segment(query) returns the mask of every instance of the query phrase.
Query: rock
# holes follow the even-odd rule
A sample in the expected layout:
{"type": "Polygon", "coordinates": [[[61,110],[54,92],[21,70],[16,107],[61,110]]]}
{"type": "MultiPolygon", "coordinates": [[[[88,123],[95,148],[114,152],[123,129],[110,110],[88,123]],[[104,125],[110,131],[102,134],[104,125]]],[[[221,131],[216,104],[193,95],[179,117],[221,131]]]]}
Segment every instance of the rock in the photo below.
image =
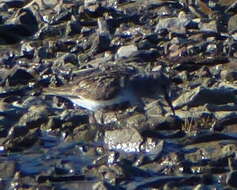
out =
{"type": "Polygon", "coordinates": [[[56,189],[162,189],[166,190],[183,189],[235,189],[236,156],[237,146],[236,139],[237,109],[236,92],[237,35],[236,24],[237,0],[177,0],[98,0],[0,0],[0,169],[6,172],[1,172],[0,189],[35,189],[43,190],[56,189]],[[78,76],[85,78],[99,70],[102,77],[100,85],[93,87],[98,88],[96,96],[102,101],[104,94],[99,92],[103,87],[108,69],[115,78],[125,71],[127,75],[115,84],[123,86],[129,80],[134,93],[140,96],[132,98],[138,104],[130,105],[126,102],[122,105],[114,105],[107,109],[94,112],[74,106],[64,98],[44,95],[46,88],[54,88],[74,82],[78,76]],[[120,68],[119,72],[114,72],[115,68],[120,68]]]}
{"type": "Polygon", "coordinates": [[[237,15],[232,15],[234,16],[231,16],[228,22],[228,31],[231,33],[233,33],[237,31],[237,15]]]}
{"type": "Polygon", "coordinates": [[[140,146],[143,141],[143,139],[137,130],[132,128],[125,128],[123,129],[119,129],[108,131],[110,130],[105,131],[104,140],[104,142],[109,149],[113,150],[117,150],[127,152],[140,152],[140,146]]]}
{"type": "Polygon", "coordinates": [[[186,26],[191,22],[190,20],[184,12],[180,12],[178,16],[179,17],[167,18],[163,18],[159,20],[159,22],[156,27],[155,32],[157,32],[163,29],[166,29],[172,33],[183,34],[185,34],[186,30],[186,26]]]}
{"type": "Polygon", "coordinates": [[[38,53],[38,57],[41,59],[48,59],[56,57],[55,56],[53,51],[52,48],[46,47],[41,47],[43,48],[39,48],[38,53]]]}
{"type": "Polygon", "coordinates": [[[32,48],[31,44],[24,43],[21,48],[22,56],[23,56],[29,59],[33,59],[35,51],[33,47],[32,48]]]}
{"type": "Polygon", "coordinates": [[[155,61],[159,54],[160,53],[156,50],[137,50],[139,51],[132,52],[130,56],[130,58],[129,56],[126,60],[128,61],[139,62],[148,62],[155,61]]]}
{"type": "Polygon", "coordinates": [[[21,117],[19,121],[19,125],[25,125],[29,128],[31,129],[40,127],[40,126],[48,121],[48,116],[47,118],[48,112],[48,111],[46,107],[44,106],[31,106],[28,110],[28,112],[21,117]]]}
{"type": "Polygon", "coordinates": [[[134,45],[130,45],[126,46],[123,46],[118,49],[116,56],[116,58],[129,58],[132,54],[138,50],[138,48],[134,45]]]}
{"type": "Polygon", "coordinates": [[[217,29],[217,25],[216,21],[212,21],[208,23],[200,23],[200,27],[199,25],[201,31],[206,32],[212,32],[217,33],[218,32],[217,29]]]}
{"type": "Polygon", "coordinates": [[[232,69],[228,69],[226,70],[222,70],[221,73],[221,78],[224,80],[230,81],[231,82],[235,82],[233,81],[237,80],[237,72],[235,71],[230,70],[232,69]]]}
{"type": "Polygon", "coordinates": [[[233,171],[229,173],[226,180],[226,183],[232,187],[235,188],[237,187],[237,181],[236,183],[237,175],[237,171],[233,171]]]}
{"type": "Polygon", "coordinates": [[[3,171],[5,171],[0,174],[1,179],[2,178],[5,179],[13,177],[16,171],[16,163],[13,161],[3,161],[5,162],[1,162],[0,165],[0,170],[3,171]]]}
{"type": "Polygon", "coordinates": [[[27,37],[31,36],[37,32],[38,28],[38,23],[36,19],[34,14],[28,9],[22,9],[22,10],[18,12],[19,16],[19,23],[15,22],[17,23],[10,24],[0,25],[0,44],[13,44],[18,42],[27,37]]]}
{"type": "Polygon", "coordinates": [[[231,88],[224,87],[216,88],[209,89],[201,87],[198,87],[192,90],[193,91],[188,92],[177,99],[173,102],[173,106],[177,108],[185,106],[191,106],[189,107],[203,105],[207,103],[216,104],[224,104],[237,101],[236,100],[235,89],[231,88]],[[218,98],[221,97],[222,97],[222,99],[218,98]]]}
{"type": "Polygon", "coordinates": [[[78,64],[78,60],[76,55],[74,54],[66,54],[64,57],[64,61],[65,65],[67,63],[72,63],[73,65],[77,65],[78,64]]]}
{"type": "Polygon", "coordinates": [[[102,19],[98,19],[97,22],[98,28],[96,36],[93,40],[91,50],[92,48],[92,53],[95,54],[103,52],[109,49],[111,40],[111,36],[108,28],[107,21],[102,19]]]}
{"type": "Polygon", "coordinates": [[[9,86],[24,85],[25,85],[34,80],[34,77],[28,72],[24,69],[22,68],[14,67],[14,68],[10,70],[9,74],[7,76],[6,75],[4,80],[9,86]]]}
{"type": "Polygon", "coordinates": [[[4,4],[9,8],[20,8],[24,6],[27,2],[27,0],[3,0],[2,4],[3,3],[4,4]]]}

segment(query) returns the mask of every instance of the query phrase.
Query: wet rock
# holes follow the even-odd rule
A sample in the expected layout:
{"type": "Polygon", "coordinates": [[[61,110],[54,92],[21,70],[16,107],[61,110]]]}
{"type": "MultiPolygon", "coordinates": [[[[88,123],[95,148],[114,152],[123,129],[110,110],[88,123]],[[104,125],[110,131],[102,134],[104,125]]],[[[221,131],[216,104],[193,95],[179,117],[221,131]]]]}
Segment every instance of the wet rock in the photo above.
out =
{"type": "Polygon", "coordinates": [[[228,103],[230,104],[221,105],[207,104],[206,107],[209,111],[213,112],[222,111],[233,111],[237,110],[237,107],[232,103],[228,103]]]}
{"type": "Polygon", "coordinates": [[[72,63],[73,65],[77,65],[78,64],[78,60],[75,54],[68,54],[64,56],[64,63],[72,63]]]}
{"type": "Polygon", "coordinates": [[[19,23],[14,23],[10,24],[0,25],[0,36],[1,36],[0,40],[0,44],[13,44],[18,42],[27,37],[31,36],[38,31],[38,23],[34,15],[31,10],[27,9],[22,9],[22,10],[18,12],[19,16],[19,23]]]}
{"type": "Polygon", "coordinates": [[[38,57],[41,59],[49,59],[55,57],[54,53],[52,49],[52,48],[47,47],[43,47],[39,49],[37,53],[38,53],[38,57]]]}
{"type": "Polygon", "coordinates": [[[66,27],[64,26],[59,25],[61,26],[47,26],[43,27],[35,34],[35,38],[42,39],[53,38],[58,37],[62,37],[66,32],[66,27]]]}
{"type": "Polygon", "coordinates": [[[0,169],[8,171],[1,173],[0,189],[31,189],[36,187],[40,190],[51,189],[155,189],[227,189],[235,188],[236,155],[236,125],[237,121],[236,106],[236,59],[237,51],[235,18],[237,5],[235,0],[201,1],[191,1],[181,0],[177,1],[151,0],[144,1],[124,0],[99,1],[91,0],[82,1],[64,0],[33,0],[2,0],[0,4],[0,63],[0,145],[1,160],[0,169]],[[132,78],[138,89],[144,89],[142,100],[144,110],[139,107],[115,106],[116,110],[97,110],[94,118],[85,110],[76,107],[62,98],[41,95],[41,88],[66,84],[79,76],[88,76],[91,72],[110,64],[114,65],[112,69],[118,66],[136,68],[139,76],[132,78]],[[154,81],[156,71],[170,77],[160,77],[154,81]],[[159,84],[166,90],[166,94],[160,93],[159,84]],[[172,114],[171,102],[175,105],[175,114],[172,114]],[[143,75],[153,77],[139,77],[143,75]]]}
{"type": "Polygon", "coordinates": [[[216,141],[219,140],[232,140],[236,139],[236,137],[229,135],[218,133],[212,133],[208,134],[202,134],[195,137],[192,137],[188,139],[185,140],[188,140],[184,143],[189,144],[194,144],[202,142],[216,141]]]}
{"type": "Polygon", "coordinates": [[[13,137],[11,137],[4,142],[4,149],[7,151],[20,151],[26,148],[32,147],[36,142],[40,142],[39,141],[40,132],[37,130],[32,130],[23,137],[11,138],[13,137]]]}
{"type": "Polygon", "coordinates": [[[164,185],[170,181],[171,182],[180,182],[189,179],[194,181],[195,180],[200,181],[200,178],[196,177],[196,178],[180,176],[161,176],[159,177],[152,177],[141,180],[143,181],[137,182],[133,182],[129,184],[127,184],[126,189],[131,190],[146,188],[159,187],[163,185],[164,185]]]}
{"type": "Polygon", "coordinates": [[[72,128],[84,123],[87,123],[89,119],[87,114],[84,113],[76,110],[74,111],[68,111],[66,110],[62,113],[60,118],[62,123],[62,127],[66,129],[67,128],[72,128]]]}
{"type": "Polygon", "coordinates": [[[232,187],[235,188],[237,187],[236,178],[237,180],[237,171],[233,171],[229,173],[226,180],[226,183],[232,187]]]}
{"type": "Polygon", "coordinates": [[[74,48],[76,47],[77,43],[75,41],[69,40],[58,40],[55,45],[55,51],[66,52],[70,51],[69,52],[74,48]]]}
{"type": "Polygon", "coordinates": [[[227,126],[229,125],[233,125],[236,124],[237,120],[236,121],[237,117],[236,114],[232,112],[228,112],[224,114],[223,113],[224,112],[220,112],[222,113],[220,116],[217,114],[216,115],[218,118],[218,122],[217,120],[216,124],[212,127],[217,130],[221,130],[227,126]]]}
{"type": "Polygon", "coordinates": [[[20,8],[24,6],[27,2],[27,0],[4,0],[2,3],[6,5],[8,8],[20,8]]]}
{"type": "Polygon", "coordinates": [[[71,19],[71,15],[70,10],[61,10],[63,11],[53,17],[50,21],[49,24],[54,25],[59,24],[65,21],[67,21],[71,19]]]}
{"type": "Polygon", "coordinates": [[[44,106],[40,106],[42,107],[36,106],[31,106],[28,110],[28,112],[21,117],[19,121],[19,125],[24,125],[31,129],[40,127],[40,126],[48,121],[48,117],[47,117],[49,113],[48,111],[50,111],[44,106]]]}
{"type": "Polygon", "coordinates": [[[32,157],[34,158],[28,158],[28,159],[26,158],[25,160],[21,160],[21,162],[19,162],[19,170],[23,176],[28,176],[38,174],[40,173],[45,169],[42,164],[40,160],[36,158],[32,157]]]}
{"type": "Polygon", "coordinates": [[[168,113],[172,111],[167,107],[168,106],[164,104],[163,100],[161,101],[154,101],[149,104],[147,104],[145,110],[146,108],[146,113],[149,117],[153,118],[155,117],[160,118],[161,121],[162,119],[161,115],[162,116],[164,116],[168,113]]]}
{"type": "Polygon", "coordinates": [[[106,186],[101,182],[85,180],[78,178],[78,181],[76,182],[69,182],[66,184],[61,185],[60,188],[62,188],[66,190],[74,190],[82,188],[86,190],[87,189],[99,190],[99,189],[103,190],[107,190],[106,186]]]}
{"type": "Polygon", "coordinates": [[[31,74],[26,70],[22,68],[14,67],[16,68],[11,69],[8,74],[9,75],[5,76],[4,83],[6,83],[10,86],[21,85],[25,85],[31,81],[35,79],[34,78],[32,74],[31,74]]]}

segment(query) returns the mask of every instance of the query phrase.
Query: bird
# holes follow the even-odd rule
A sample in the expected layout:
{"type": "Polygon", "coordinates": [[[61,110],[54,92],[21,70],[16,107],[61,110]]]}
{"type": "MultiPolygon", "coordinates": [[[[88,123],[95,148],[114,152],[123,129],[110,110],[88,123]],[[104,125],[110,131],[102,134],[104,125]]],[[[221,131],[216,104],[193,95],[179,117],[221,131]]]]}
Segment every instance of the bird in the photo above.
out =
{"type": "Polygon", "coordinates": [[[99,110],[105,111],[103,110],[115,109],[119,107],[119,105],[123,104],[129,106],[136,106],[143,109],[144,108],[144,104],[141,99],[141,97],[149,97],[154,95],[156,91],[164,96],[173,111],[172,104],[169,97],[168,92],[169,80],[164,74],[155,72],[150,74],[146,74],[142,73],[137,69],[133,67],[124,66],[120,66],[116,65],[108,65],[98,68],[93,69],[90,71],[75,77],[70,83],[59,86],[61,87],[47,88],[43,89],[43,94],[48,95],[55,96],[59,96],[65,98],[69,100],[75,105],[86,109],[94,113],[99,110]]]}

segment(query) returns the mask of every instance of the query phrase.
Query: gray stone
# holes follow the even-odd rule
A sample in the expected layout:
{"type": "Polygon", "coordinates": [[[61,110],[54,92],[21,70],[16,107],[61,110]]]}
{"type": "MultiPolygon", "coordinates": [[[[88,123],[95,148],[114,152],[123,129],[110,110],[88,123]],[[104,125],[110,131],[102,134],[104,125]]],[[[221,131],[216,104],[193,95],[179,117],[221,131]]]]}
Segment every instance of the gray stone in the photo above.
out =
{"type": "Polygon", "coordinates": [[[224,104],[229,103],[236,102],[237,98],[236,93],[236,89],[232,88],[224,87],[214,88],[210,88],[200,87],[200,86],[196,88],[189,91],[184,94],[183,94],[173,102],[173,106],[177,108],[184,107],[182,106],[187,106],[191,107],[196,106],[203,105],[208,103],[213,104],[224,104]]]}
{"type": "Polygon", "coordinates": [[[138,50],[137,46],[133,45],[126,45],[128,46],[123,46],[119,48],[116,54],[116,58],[127,58],[131,56],[132,54],[138,50]]]}
{"type": "Polygon", "coordinates": [[[122,129],[110,130],[105,131],[104,140],[105,143],[108,148],[111,149],[118,150],[126,152],[139,152],[140,150],[140,146],[143,141],[143,139],[137,130],[133,128],[126,128],[122,129]]]}
{"type": "Polygon", "coordinates": [[[218,32],[217,29],[217,25],[216,21],[212,21],[207,23],[202,22],[199,24],[200,30],[204,32],[214,32],[214,33],[218,32]]]}
{"type": "Polygon", "coordinates": [[[237,30],[237,14],[232,16],[231,16],[228,22],[228,32],[231,33],[236,32],[237,30]]]}
{"type": "Polygon", "coordinates": [[[183,34],[186,33],[186,27],[191,21],[186,15],[184,12],[180,12],[178,16],[179,17],[162,18],[159,21],[155,29],[155,32],[157,32],[163,29],[167,29],[169,31],[173,33],[183,34]]]}

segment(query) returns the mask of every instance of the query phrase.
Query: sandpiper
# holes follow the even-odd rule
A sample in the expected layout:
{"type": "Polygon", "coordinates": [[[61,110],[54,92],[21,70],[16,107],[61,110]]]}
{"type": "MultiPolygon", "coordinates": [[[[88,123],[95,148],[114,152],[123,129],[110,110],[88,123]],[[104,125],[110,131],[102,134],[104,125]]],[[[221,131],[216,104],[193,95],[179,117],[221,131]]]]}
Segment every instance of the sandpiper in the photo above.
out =
{"type": "Polygon", "coordinates": [[[100,110],[105,110],[109,108],[116,108],[117,105],[125,103],[129,103],[126,105],[137,106],[144,106],[141,100],[141,97],[148,97],[154,95],[155,91],[157,91],[164,96],[168,103],[171,107],[173,111],[173,108],[171,102],[168,95],[168,90],[169,82],[167,77],[163,74],[155,72],[149,75],[145,74],[141,74],[138,70],[132,67],[125,67],[113,65],[110,65],[105,67],[96,69],[86,75],[79,76],[70,83],[56,88],[49,88],[43,90],[44,94],[59,96],[63,97],[70,100],[72,102],[77,106],[85,108],[93,112],[100,110]]]}

